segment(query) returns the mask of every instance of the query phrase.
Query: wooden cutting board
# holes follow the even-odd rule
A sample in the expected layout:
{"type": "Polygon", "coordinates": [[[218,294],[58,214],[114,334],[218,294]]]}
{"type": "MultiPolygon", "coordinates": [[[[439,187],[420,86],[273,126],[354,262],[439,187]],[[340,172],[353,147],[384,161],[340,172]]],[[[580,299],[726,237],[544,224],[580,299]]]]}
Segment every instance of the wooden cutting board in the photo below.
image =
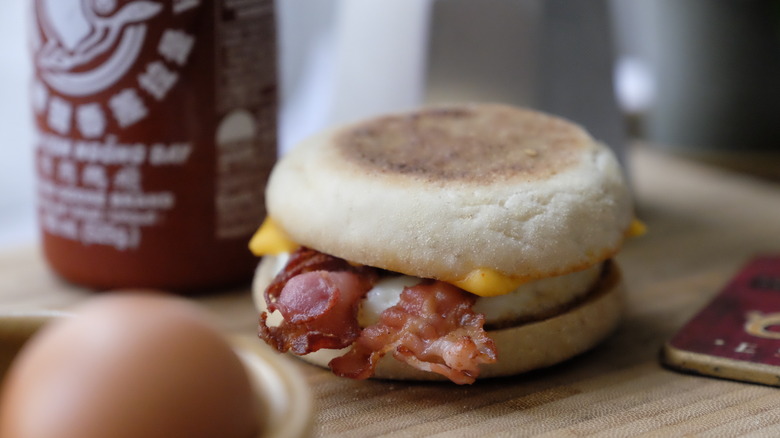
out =
{"type": "MultiPolygon", "coordinates": [[[[520,376],[486,381],[464,387],[449,384],[357,381],[336,378],[328,372],[291,359],[288,364],[299,369],[315,394],[315,436],[584,436],[730,436],[746,434],[757,436],[780,436],[780,390],[774,387],[681,373],[662,366],[658,356],[666,342],[715,297],[748,261],[758,254],[780,254],[780,184],[670,157],[649,146],[640,146],[630,152],[630,172],[637,198],[639,217],[648,224],[649,234],[629,242],[619,257],[629,291],[625,320],[617,332],[598,348],[561,365],[520,376]]],[[[50,274],[36,248],[21,248],[0,253],[0,302],[4,309],[60,309],[90,297],[89,292],[61,283],[50,274]]],[[[195,298],[217,315],[226,332],[248,335],[255,333],[256,318],[248,288],[195,298]]]]}

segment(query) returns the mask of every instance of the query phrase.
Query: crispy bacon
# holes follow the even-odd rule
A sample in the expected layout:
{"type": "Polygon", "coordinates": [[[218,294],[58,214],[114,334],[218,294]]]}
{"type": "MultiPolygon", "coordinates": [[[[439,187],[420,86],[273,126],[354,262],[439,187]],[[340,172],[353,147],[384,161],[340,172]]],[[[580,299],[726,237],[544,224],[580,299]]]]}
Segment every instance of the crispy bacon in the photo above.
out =
{"type": "Polygon", "coordinates": [[[379,323],[360,330],[357,315],[359,302],[376,282],[380,274],[379,270],[368,267],[356,267],[341,259],[305,247],[293,253],[285,269],[279,273],[265,292],[268,310],[260,315],[259,336],[270,345],[282,352],[290,351],[300,355],[323,349],[340,349],[353,345],[346,354],[331,361],[329,365],[336,375],[364,380],[373,375],[380,359],[390,351],[396,359],[419,369],[440,374],[459,384],[473,383],[479,373],[479,364],[496,362],[496,351],[494,343],[483,329],[484,315],[472,312],[475,296],[447,283],[432,280],[404,289],[398,303],[382,312],[379,323]],[[279,326],[268,326],[268,313],[279,310],[284,319],[279,326]]]}
{"type": "Polygon", "coordinates": [[[483,329],[484,315],[472,312],[472,306],[476,298],[456,287],[444,282],[433,281],[405,288],[398,303],[382,312],[379,323],[364,329],[349,352],[332,360],[329,365],[335,374],[346,377],[364,379],[372,376],[379,360],[390,351],[396,359],[422,370],[438,373],[459,384],[469,384],[474,382],[479,373],[479,364],[495,362],[497,357],[494,343],[483,329]]]}
{"type": "Polygon", "coordinates": [[[296,354],[306,354],[323,348],[338,349],[350,346],[358,336],[360,331],[357,319],[359,301],[376,281],[376,273],[369,268],[355,267],[343,260],[303,247],[293,254],[287,266],[274,280],[265,292],[268,311],[261,314],[258,335],[280,352],[291,351],[296,354]],[[284,319],[279,326],[268,326],[267,321],[269,313],[278,309],[284,319]]]}
{"type": "Polygon", "coordinates": [[[294,277],[304,273],[318,270],[334,272],[356,270],[356,268],[349,264],[346,260],[325,254],[309,248],[301,247],[292,253],[284,269],[278,274],[267,288],[265,292],[265,297],[269,307],[269,312],[275,311],[273,305],[278,298],[287,282],[294,277]]]}

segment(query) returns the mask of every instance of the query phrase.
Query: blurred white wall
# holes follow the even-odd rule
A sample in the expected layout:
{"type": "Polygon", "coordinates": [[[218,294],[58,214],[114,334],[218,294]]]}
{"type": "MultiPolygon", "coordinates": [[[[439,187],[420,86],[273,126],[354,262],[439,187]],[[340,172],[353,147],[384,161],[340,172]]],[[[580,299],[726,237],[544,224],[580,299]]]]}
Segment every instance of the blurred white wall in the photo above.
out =
{"type": "Polygon", "coordinates": [[[31,71],[28,62],[25,32],[26,28],[26,6],[29,0],[0,0],[0,247],[21,245],[35,242],[37,238],[34,199],[34,170],[32,140],[32,120],[27,101],[28,84],[31,71]]]}
{"type": "Polygon", "coordinates": [[[283,80],[280,142],[282,151],[288,150],[304,138],[329,126],[392,111],[404,110],[419,105],[424,97],[429,15],[432,0],[318,0],[277,0],[280,19],[281,69],[283,80]]]}

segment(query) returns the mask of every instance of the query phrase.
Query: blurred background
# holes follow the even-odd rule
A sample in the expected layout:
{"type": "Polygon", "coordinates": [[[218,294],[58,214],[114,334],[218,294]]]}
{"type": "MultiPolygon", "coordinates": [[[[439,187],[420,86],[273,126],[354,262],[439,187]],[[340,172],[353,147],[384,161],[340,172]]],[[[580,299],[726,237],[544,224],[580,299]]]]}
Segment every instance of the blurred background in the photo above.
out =
{"type": "Polygon", "coordinates": [[[34,205],[34,193],[32,130],[31,112],[27,105],[27,87],[31,73],[26,51],[24,9],[28,2],[24,0],[4,0],[0,5],[0,134],[0,206],[0,248],[11,245],[19,245],[36,240],[36,229],[34,205]]]}
{"type": "MultiPolygon", "coordinates": [[[[770,0],[286,0],[278,2],[281,88],[280,149],[283,153],[304,137],[328,125],[385,112],[427,104],[460,101],[495,101],[530,106],[561,115],[585,125],[596,137],[610,145],[625,160],[626,146],[638,140],[667,150],[767,177],[780,177],[778,135],[780,131],[780,2],[770,0]]],[[[28,0],[1,0],[0,5],[0,248],[33,243],[37,241],[32,126],[27,96],[30,76],[25,35],[28,0]]]]}

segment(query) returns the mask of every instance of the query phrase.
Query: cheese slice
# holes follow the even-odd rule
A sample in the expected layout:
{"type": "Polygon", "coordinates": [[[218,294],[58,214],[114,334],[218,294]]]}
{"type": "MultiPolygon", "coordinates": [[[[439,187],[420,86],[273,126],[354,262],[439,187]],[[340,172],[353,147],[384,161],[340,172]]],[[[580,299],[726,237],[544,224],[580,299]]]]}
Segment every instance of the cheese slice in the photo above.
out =
{"type": "Polygon", "coordinates": [[[514,291],[521,285],[527,282],[527,280],[510,277],[488,268],[472,270],[466,277],[460,280],[450,281],[450,283],[462,289],[482,297],[488,297],[504,295],[514,291]]]}
{"type": "Polygon", "coordinates": [[[633,219],[629,227],[626,232],[626,236],[630,238],[638,237],[643,235],[647,232],[647,228],[646,224],[641,221],[637,219],[633,219]]]}
{"type": "Polygon", "coordinates": [[[270,218],[266,218],[262,225],[249,241],[249,248],[255,256],[272,255],[276,255],[284,253],[290,253],[296,250],[300,245],[295,242],[287,236],[285,232],[270,218]]]}
{"type": "MultiPolygon", "coordinates": [[[[488,297],[504,295],[512,292],[528,280],[507,276],[489,268],[480,268],[472,271],[461,279],[451,280],[443,280],[469,292],[482,297],[488,297]]],[[[292,240],[271,218],[267,218],[249,242],[249,248],[256,256],[275,255],[294,252],[300,245],[292,240]]],[[[634,218],[626,233],[627,237],[635,237],[640,236],[646,232],[646,227],[644,223],[634,218]]]]}

